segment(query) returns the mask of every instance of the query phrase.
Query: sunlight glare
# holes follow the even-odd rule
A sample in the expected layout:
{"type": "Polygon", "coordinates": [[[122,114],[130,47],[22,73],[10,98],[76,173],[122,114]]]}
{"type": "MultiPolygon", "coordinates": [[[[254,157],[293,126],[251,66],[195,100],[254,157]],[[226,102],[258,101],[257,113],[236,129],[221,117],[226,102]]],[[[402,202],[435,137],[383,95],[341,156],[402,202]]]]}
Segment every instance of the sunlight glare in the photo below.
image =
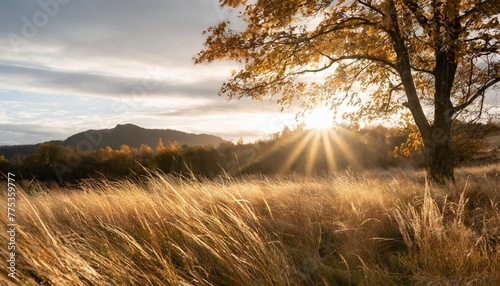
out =
{"type": "Polygon", "coordinates": [[[333,125],[333,116],[332,111],[328,108],[324,106],[321,106],[316,108],[310,112],[311,113],[306,114],[304,122],[305,122],[305,127],[308,129],[327,129],[332,127],[333,125]]]}

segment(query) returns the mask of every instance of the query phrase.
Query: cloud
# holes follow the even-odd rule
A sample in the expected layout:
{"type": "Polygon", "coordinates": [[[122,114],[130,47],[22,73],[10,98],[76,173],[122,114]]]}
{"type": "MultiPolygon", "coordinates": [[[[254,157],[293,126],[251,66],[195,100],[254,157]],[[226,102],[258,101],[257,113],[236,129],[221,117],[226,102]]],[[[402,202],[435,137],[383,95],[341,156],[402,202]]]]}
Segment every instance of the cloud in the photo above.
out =
{"type": "Polygon", "coordinates": [[[183,55],[194,48],[184,44],[189,43],[200,42],[202,30],[210,25],[216,24],[219,20],[216,10],[211,2],[202,0],[194,1],[166,1],[146,0],[136,1],[132,0],[110,1],[90,0],[84,1],[66,0],[67,4],[58,4],[64,1],[49,0],[24,2],[13,0],[8,0],[2,4],[3,8],[0,15],[5,21],[0,29],[3,35],[11,33],[21,36],[30,36],[26,27],[30,25],[37,31],[31,38],[26,37],[29,42],[37,44],[56,43],[61,46],[75,49],[67,50],[68,54],[77,55],[113,55],[120,58],[124,55],[129,55],[133,52],[151,58],[162,59],[168,51],[183,55]],[[36,14],[51,14],[44,25],[38,25],[40,17],[36,14]],[[38,4],[52,2],[58,9],[47,9],[38,4]],[[48,10],[56,11],[54,13],[47,13],[48,10]]]}
{"type": "Polygon", "coordinates": [[[5,145],[19,145],[30,144],[48,141],[52,140],[65,138],[64,130],[55,128],[48,126],[36,124],[0,124],[0,146],[5,145]]]}
{"type": "Polygon", "coordinates": [[[7,90],[20,90],[43,93],[70,94],[93,96],[114,97],[149,97],[181,94],[188,97],[214,96],[217,94],[221,81],[216,81],[212,78],[202,78],[187,81],[170,79],[161,74],[161,70],[157,68],[144,73],[144,77],[134,77],[93,73],[88,73],[33,67],[19,66],[0,63],[0,88],[7,90]]]}
{"type": "Polygon", "coordinates": [[[168,128],[191,132],[216,134],[228,139],[236,139],[241,136],[258,137],[279,114],[275,103],[262,103],[246,99],[228,102],[225,98],[217,96],[221,84],[230,74],[231,69],[238,68],[234,63],[222,62],[195,66],[192,59],[203,46],[204,39],[203,30],[223,20],[233,20],[233,16],[218,9],[218,0],[170,0],[166,1],[148,0],[123,0],[117,1],[95,0],[51,0],[29,1],[4,0],[0,12],[0,145],[36,143],[54,139],[63,139],[75,133],[90,129],[113,128],[116,124],[132,123],[148,128],[168,128]]]}
{"type": "Polygon", "coordinates": [[[7,0],[0,11],[0,17],[3,21],[0,27],[0,52],[0,62],[16,60],[23,66],[38,66],[61,70],[73,70],[91,72],[133,74],[137,71],[143,72],[145,67],[158,66],[171,71],[175,74],[181,72],[187,75],[193,70],[192,58],[200,49],[204,40],[202,32],[205,28],[218,22],[219,18],[212,1],[201,0],[181,1],[129,0],[111,1],[89,0],[85,1],[65,0],[66,4],[58,4],[52,16],[48,16],[45,9],[37,3],[58,3],[64,1],[56,0],[47,0],[30,2],[7,0]],[[39,12],[49,17],[47,23],[42,26],[37,25],[39,12]],[[26,33],[28,25],[35,29],[36,33],[26,33]],[[12,41],[12,35],[18,36],[19,41],[12,41]]]}
{"type": "MultiPolygon", "coordinates": [[[[154,115],[170,117],[173,116],[181,117],[188,116],[191,114],[202,114],[206,116],[210,115],[213,116],[218,116],[222,115],[227,116],[237,115],[241,116],[245,115],[254,118],[260,116],[264,116],[268,114],[280,114],[280,106],[270,100],[262,101],[245,98],[238,100],[231,100],[229,101],[222,97],[221,97],[208,100],[201,105],[191,105],[177,106],[179,107],[165,110],[158,110],[154,115]]],[[[290,114],[296,114],[299,110],[299,106],[295,104],[288,108],[285,113],[290,114]]]]}
{"type": "Polygon", "coordinates": [[[6,20],[0,27],[0,42],[0,89],[34,93],[108,97],[147,98],[158,96],[183,96],[192,99],[215,96],[224,80],[234,66],[228,63],[194,66],[192,58],[201,48],[204,40],[203,29],[220,21],[221,14],[216,9],[216,1],[195,0],[191,1],[134,1],[130,0],[112,1],[102,1],[96,0],[80,1],[44,0],[38,3],[53,3],[52,8],[45,8],[35,2],[28,2],[8,0],[0,11],[0,19],[6,20]],[[44,26],[37,25],[40,13],[46,13],[49,19],[44,26]],[[34,27],[36,31],[31,38],[25,36],[29,26],[34,27]],[[19,37],[22,44],[13,45],[10,36],[15,35],[19,37]],[[50,15],[47,11],[57,11],[50,15]]]}
{"type": "MultiPolygon", "coordinates": [[[[25,41],[16,51],[7,37],[0,38],[1,48],[0,60],[6,61],[15,59],[19,62],[28,61],[30,66],[37,65],[60,70],[73,70],[91,72],[101,72],[138,75],[152,67],[161,67],[173,75],[185,77],[197,75],[196,70],[201,70],[206,75],[213,74],[221,66],[211,66],[210,71],[200,66],[195,70],[192,57],[202,48],[204,37],[201,31],[219,21],[216,11],[210,1],[201,0],[195,1],[104,1],[93,0],[87,1],[73,1],[60,8],[60,13],[50,19],[49,23],[32,38],[25,41]]],[[[19,4],[15,1],[9,1],[13,10],[4,9],[0,10],[0,19],[11,20],[0,26],[0,35],[16,34],[22,37],[23,19],[29,19],[36,11],[33,7],[19,4]]]]}

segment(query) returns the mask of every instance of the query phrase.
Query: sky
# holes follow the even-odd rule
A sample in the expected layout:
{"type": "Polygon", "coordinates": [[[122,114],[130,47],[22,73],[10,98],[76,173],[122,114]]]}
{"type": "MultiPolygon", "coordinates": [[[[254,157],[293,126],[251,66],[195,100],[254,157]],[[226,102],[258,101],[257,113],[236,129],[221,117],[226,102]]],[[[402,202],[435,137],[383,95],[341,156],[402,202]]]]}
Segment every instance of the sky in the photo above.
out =
{"type": "Polygon", "coordinates": [[[0,145],[32,144],[53,140],[63,140],[73,134],[90,129],[112,128],[118,124],[132,123],[146,128],[173,129],[189,132],[218,135],[227,140],[238,140],[241,136],[247,141],[263,138],[293,123],[297,110],[291,109],[281,113],[279,106],[269,101],[260,102],[247,99],[229,101],[217,95],[221,85],[237,65],[229,62],[194,65],[193,58],[203,47],[205,37],[202,33],[205,28],[233,17],[231,13],[219,9],[216,0],[23,0],[0,0],[0,145]]]}

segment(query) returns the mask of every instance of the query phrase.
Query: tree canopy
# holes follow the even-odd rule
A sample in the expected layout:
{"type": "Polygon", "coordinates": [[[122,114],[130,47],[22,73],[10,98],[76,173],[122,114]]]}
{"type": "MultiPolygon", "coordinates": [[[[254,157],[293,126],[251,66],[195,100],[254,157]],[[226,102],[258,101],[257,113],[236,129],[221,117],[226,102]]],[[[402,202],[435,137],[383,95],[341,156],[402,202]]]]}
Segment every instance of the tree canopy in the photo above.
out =
{"type": "Polygon", "coordinates": [[[276,96],[279,103],[286,106],[299,97],[311,103],[323,101],[335,110],[346,105],[360,106],[349,118],[355,120],[362,117],[372,119],[391,114],[409,114],[417,127],[429,158],[430,173],[436,181],[453,180],[453,157],[450,146],[451,122],[459,116],[471,119],[480,117],[485,105],[485,92],[496,87],[500,79],[500,32],[499,21],[500,3],[495,0],[365,0],[361,1],[283,0],[252,1],[240,0],[220,0],[221,7],[235,10],[243,24],[225,21],[206,30],[207,38],[204,49],[195,58],[196,63],[225,59],[237,61],[241,65],[221,87],[220,94],[233,98],[248,97],[258,99],[268,96],[276,96]],[[312,79],[306,75],[319,73],[323,76],[312,79]]]}

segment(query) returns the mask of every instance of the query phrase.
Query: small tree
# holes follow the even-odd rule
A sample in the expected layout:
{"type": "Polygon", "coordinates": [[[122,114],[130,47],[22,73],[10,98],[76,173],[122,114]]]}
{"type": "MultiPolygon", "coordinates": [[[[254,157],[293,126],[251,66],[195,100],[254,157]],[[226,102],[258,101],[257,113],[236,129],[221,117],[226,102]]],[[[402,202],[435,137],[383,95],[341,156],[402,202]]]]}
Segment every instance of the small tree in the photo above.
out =
{"type": "Polygon", "coordinates": [[[22,168],[25,173],[31,175],[36,176],[37,179],[41,180],[56,179],[56,166],[66,161],[68,153],[67,149],[59,145],[52,143],[44,143],[37,146],[34,152],[26,157],[26,159],[22,161],[22,168]]]}
{"type": "Polygon", "coordinates": [[[476,124],[467,124],[460,122],[458,122],[453,126],[451,134],[452,136],[451,147],[454,153],[457,154],[454,158],[456,164],[472,160],[478,153],[486,151],[491,146],[486,138],[500,133],[499,127],[492,123],[484,124],[474,123],[476,124]]]}
{"type": "Polygon", "coordinates": [[[139,148],[138,149],[137,154],[140,160],[143,161],[150,160],[154,155],[154,153],[152,149],[149,145],[145,144],[141,144],[139,148]]]}
{"type": "Polygon", "coordinates": [[[3,155],[0,155],[0,176],[2,176],[8,173],[9,172],[14,172],[12,164],[7,160],[6,159],[3,155]]]}
{"type": "Polygon", "coordinates": [[[220,0],[220,6],[238,9],[242,24],[232,27],[228,20],[207,29],[208,36],[204,48],[195,59],[195,63],[208,62],[218,59],[236,60],[242,66],[221,88],[220,93],[232,98],[248,97],[258,99],[268,96],[279,96],[278,103],[286,105],[298,98],[328,102],[335,110],[348,104],[360,106],[350,118],[356,120],[362,117],[370,119],[397,114],[409,113],[419,131],[429,159],[429,173],[434,180],[441,183],[454,180],[454,161],[450,143],[452,122],[457,114],[465,111],[481,116],[486,91],[495,87],[500,80],[500,57],[498,53],[500,34],[498,22],[500,7],[498,0],[356,0],[352,1],[294,0],[287,1],[279,0],[256,1],[236,0],[220,0]],[[321,72],[325,75],[318,81],[300,80],[305,75],[321,72]]]}
{"type": "Polygon", "coordinates": [[[165,147],[162,139],[160,138],[159,137],[158,142],[156,147],[156,151],[158,152],[161,152],[165,147]]]}

